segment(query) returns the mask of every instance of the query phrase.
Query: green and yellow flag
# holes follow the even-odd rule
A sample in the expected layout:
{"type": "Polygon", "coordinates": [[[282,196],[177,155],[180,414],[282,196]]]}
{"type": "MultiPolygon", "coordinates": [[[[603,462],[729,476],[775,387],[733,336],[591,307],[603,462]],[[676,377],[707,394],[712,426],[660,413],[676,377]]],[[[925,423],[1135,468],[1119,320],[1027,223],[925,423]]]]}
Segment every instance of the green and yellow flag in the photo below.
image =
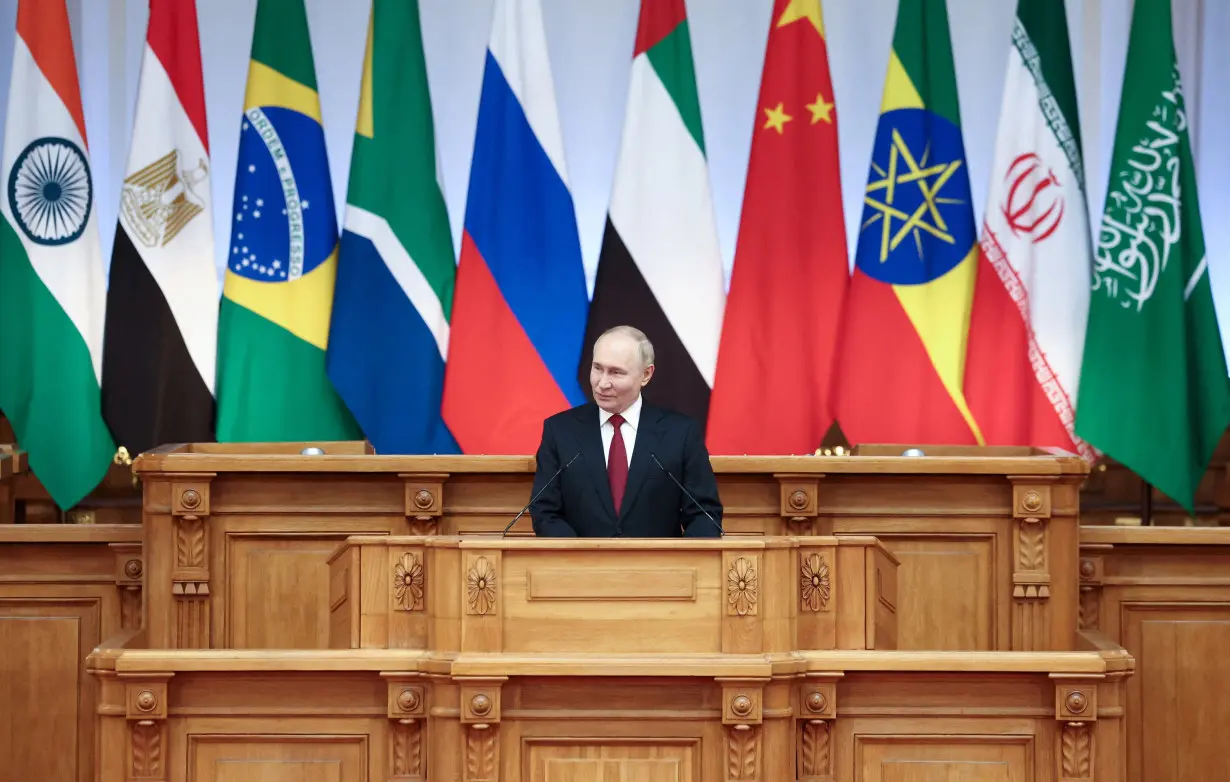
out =
{"type": "Polygon", "coordinates": [[[325,364],[337,263],[338,231],[304,0],[258,0],[238,159],[228,260],[219,320],[217,426],[218,441],[344,440],[362,437],[354,421],[327,378],[325,364]]]}

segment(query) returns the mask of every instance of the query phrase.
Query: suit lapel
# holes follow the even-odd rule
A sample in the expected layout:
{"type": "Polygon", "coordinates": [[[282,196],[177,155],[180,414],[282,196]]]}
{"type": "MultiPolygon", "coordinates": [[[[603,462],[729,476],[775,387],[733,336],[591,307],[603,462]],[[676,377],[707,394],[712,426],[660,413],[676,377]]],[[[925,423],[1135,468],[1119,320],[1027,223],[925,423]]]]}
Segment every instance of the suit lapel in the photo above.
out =
{"type": "Polygon", "coordinates": [[[661,432],[659,425],[660,413],[654,408],[643,404],[640,422],[636,435],[624,497],[619,514],[621,518],[626,517],[636,498],[648,470],[657,468],[652,462],[651,454],[655,451],[661,432]]]}
{"type": "Polygon", "coordinates": [[[599,496],[599,503],[608,517],[614,522],[615,516],[613,498],[611,493],[599,423],[598,409],[596,405],[587,405],[579,411],[576,422],[577,428],[577,436],[581,446],[582,459],[590,476],[590,482],[599,496]]]}

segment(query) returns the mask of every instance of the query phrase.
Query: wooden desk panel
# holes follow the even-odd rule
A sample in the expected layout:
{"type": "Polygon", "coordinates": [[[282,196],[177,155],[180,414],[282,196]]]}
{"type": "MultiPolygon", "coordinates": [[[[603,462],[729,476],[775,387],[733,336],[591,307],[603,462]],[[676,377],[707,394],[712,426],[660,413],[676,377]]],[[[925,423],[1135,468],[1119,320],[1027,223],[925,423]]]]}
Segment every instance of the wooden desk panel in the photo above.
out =
{"type": "MultiPolygon", "coordinates": [[[[348,535],[474,535],[499,533],[529,499],[534,465],[532,457],[400,457],[372,455],[363,443],[322,443],[326,455],[301,456],[302,443],[200,445],[155,450],[138,457],[133,467],[142,478],[149,541],[151,641],[167,648],[322,648],[327,637],[329,584],[321,554],[348,535]]],[[[922,458],[893,456],[889,447],[843,457],[714,457],[713,462],[724,504],[727,537],[778,535],[872,535],[899,559],[897,646],[916,649],[1057,650],[1073,648],[1078,600],[1077,559],[1078,488],[1087,471],[1082,460],[1019,449],[935,448],[922,458]]],[[[517,523],[509,537],[525,537],[530,531],[528,515],[517,523]]]]}
{"type": "Polygon", "coordinates": [[[0,755],[5,779],[56,782],[91,782],[94,778],[97,681],[87,676],[85,660],[94,648],[126,627],[136,630],[141,618],[141,528],[128,526],[0,525],[0,755]]]}
{"type": "Polygon", "coordinates": [[[1230,769],[1221,732],[1211,726],[1230,725],[1230,700],[1225,697],[1225,683],[1230,681],[1230,559],[1230,528],[1125,528],[1092,526],[1081,528],[1081,625],[1125,647],[1137,661],[1137,674],[1127,682],[1128,779],[1132,782],[1230,778],[1230,769]]]}

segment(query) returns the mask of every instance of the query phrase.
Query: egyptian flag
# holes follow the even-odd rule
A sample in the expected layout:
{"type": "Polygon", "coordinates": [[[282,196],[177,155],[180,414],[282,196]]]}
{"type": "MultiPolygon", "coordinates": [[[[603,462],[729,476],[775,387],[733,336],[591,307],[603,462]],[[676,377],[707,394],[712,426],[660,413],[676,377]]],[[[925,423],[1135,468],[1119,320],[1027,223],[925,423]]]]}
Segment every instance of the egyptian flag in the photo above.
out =
{"type": "Polygon", "coordinates": [[[715,454],[810,454],[821,442],[833,420],[829,395],[836,343],[849,276],[840,184],[836,111],[819,0],[775,0],[760,89],[738,241],[707,428],[708,449],[715,454]]]}
{"type": "Polygon", "coordinates": [[[118,445],[134,455],[163,443],[214,440],[214,390],[218,305],[210,192],[210,165],[201,61],[194,0],[151,0],[146,44],[143,55],[132,140],[121,197],[111,265],[104,338],[102,385],[103,415],[118,445]]]}
{"type": "Polygon", "coordinates": [[[708,173],[704,139],[684,0],[642,0],[623,135],[579,369],[580,382],[587,387],[594,340],[606,329],[623,323],[643,330],[655,347],[657,371],[644,393],[648,401],[685,413],[704,427],[715,373],[725,300],[724,279],[708,173]]]}

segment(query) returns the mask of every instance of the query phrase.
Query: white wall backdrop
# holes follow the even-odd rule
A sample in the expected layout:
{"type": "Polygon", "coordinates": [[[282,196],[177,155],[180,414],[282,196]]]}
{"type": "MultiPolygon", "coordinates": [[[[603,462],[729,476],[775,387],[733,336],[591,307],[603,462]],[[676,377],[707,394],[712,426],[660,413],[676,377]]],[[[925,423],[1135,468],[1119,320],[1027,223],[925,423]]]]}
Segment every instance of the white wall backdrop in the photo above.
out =
{"type": "MultiPolygon", "coordinates": [[[[542,0],[563,134],[587,274],[592,288],[621,129],[639,0],[542,0]]],[[[687,0],[720,238],[727,271],[732,263],[772,0],[687,0]]],[[[1230,3],[1225,0],[1173,0],[1177,44],[1191,122],[1211,272],[1226,345],[1230,349],[1230,219],[1230,134],[1219,132],[1230,116],[1230,3]]],[[[130,132],[148,8],[147,0],[68,0],[77,51],[104,248],[109,256],[130,132]]],[[[485,48],[494,0],[422,0],[426,48],[445,189],[455,242],[459,246],[485,48]]],[[[845,217],[850,237],[855,236],[898,0],[823,0],[838,117],[845,217]]],[[[235,160],[256,0],[198,0],[205,77],[220,278],[229,236],[235,160]]],[[[1093,218],[1096,225],[1103,203],[1126,52],[1132,0],[1067,0],[1093,218]]],[[[1016,0],[947,0],[976,216],[981,219],[1016,0]]],[[[370,0],[306,0],[337,208],[343,211],[370,0]]],[[[17,0],[0,0],[0,123],[6,110],[17,0]]]]}

